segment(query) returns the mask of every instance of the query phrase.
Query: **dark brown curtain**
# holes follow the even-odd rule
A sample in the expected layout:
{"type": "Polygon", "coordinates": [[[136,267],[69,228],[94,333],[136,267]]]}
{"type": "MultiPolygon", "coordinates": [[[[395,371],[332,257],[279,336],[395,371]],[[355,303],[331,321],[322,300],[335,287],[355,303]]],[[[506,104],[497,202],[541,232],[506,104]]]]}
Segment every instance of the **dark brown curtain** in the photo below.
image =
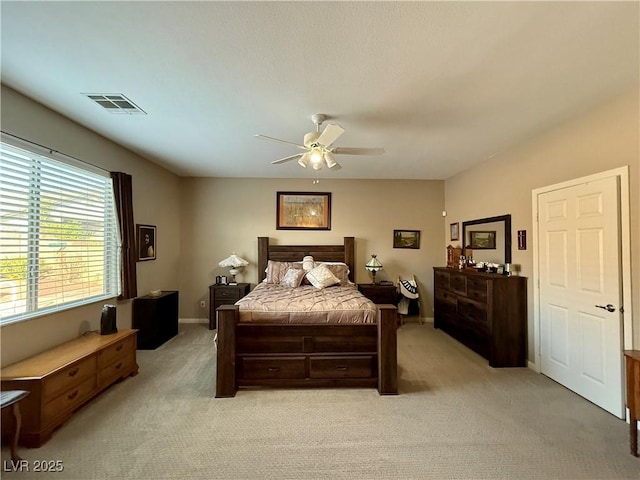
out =
{"type": "Polygon", "coordinates": [[[137,296],[136,260],[135,237],[135,231],[133,213],[132,188],[132,176],[121,172],[111,172],[111,178],[113,179],[114,191],[122,244],[121,267],[121,274],[122,292],[119,299],[129,299],[137,296]]]}

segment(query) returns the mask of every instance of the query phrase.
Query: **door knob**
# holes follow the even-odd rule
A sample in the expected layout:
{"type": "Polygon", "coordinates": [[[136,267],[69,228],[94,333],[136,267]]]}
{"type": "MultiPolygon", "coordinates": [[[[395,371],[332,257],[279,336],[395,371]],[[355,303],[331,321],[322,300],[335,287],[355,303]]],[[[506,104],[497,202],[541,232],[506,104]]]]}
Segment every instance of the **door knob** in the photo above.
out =
{"type": "Polygon", "coordinates": [[[598,305],[594,305],[598,308],[604,309],[608,311],[609,312],[615,312],[616,308],[611,304],[607,304],[606,306],[598,305]]]}

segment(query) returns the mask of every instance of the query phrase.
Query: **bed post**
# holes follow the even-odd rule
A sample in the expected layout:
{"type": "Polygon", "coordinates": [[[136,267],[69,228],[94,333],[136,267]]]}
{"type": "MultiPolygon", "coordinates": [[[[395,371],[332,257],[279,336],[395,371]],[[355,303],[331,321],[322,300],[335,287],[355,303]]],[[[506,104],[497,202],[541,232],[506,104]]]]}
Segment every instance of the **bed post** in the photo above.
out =
{"type": "Polygon", "coordinates": [[[236,378],[236,329],[239,313],[239,307],[235,305],[223,305],[217,308],[218,319],[217,340],[217,353],[216,398],[234,397],[237,391],[236,378]]]}
{"type": "Polygon", "coordinates": [[[397,310],[395,306],[383,304],[378,306],[378,318],[377,322],[378,328],[378,390],[380,395],[390,395],[398,393],[397,386],[397,310]]]}
{"type": "Polygon", "coordinates": [[[266,277],[266,269],[268,264],[269,254],[269,237],[258,237],[258,283],[262,282],[266,277]]]}
{"type": "Polygon", "coordinates": [[[344,237],[344,263],[348,264],[349,270],[349,280],[355,282],[355,237],[344,237]]]}

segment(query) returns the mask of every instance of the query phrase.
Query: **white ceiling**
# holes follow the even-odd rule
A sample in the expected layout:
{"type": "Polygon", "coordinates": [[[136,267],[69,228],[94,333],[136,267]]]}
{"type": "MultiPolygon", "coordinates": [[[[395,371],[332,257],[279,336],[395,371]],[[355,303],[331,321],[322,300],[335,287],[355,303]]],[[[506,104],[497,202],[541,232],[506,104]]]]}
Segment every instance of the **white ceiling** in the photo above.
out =
{"type": "Polygon", "coordinates": [[[335,146],[386,148],[384,156],[337,156],[343,170],[320,172],[319,178],[445,179],[639,85],[639,2],[229,2],[17,2],[1,1],[2,82],[20,92],[182,176],[312,178],[315,173],[292,162],[272,166],[270,161],[300,152],[295,147],[253,138],[258,133],[300,143],[305,133],[315,129],[310,115],[322,112],[346,130],[335,146]],[[111,115],[83,97],[81,93],[123,93],[149,115],[111,115]]]}

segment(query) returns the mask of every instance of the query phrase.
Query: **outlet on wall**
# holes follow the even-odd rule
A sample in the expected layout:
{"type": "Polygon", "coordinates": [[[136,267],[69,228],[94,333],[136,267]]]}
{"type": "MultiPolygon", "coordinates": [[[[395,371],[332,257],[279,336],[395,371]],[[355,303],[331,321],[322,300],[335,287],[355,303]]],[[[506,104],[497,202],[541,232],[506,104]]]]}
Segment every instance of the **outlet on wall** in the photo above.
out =
{"type": "Polygon", "coordinates": [[[200,308],[205,308],[205,301],[203,300],[201,301],[200,302],[200,308]]]}

